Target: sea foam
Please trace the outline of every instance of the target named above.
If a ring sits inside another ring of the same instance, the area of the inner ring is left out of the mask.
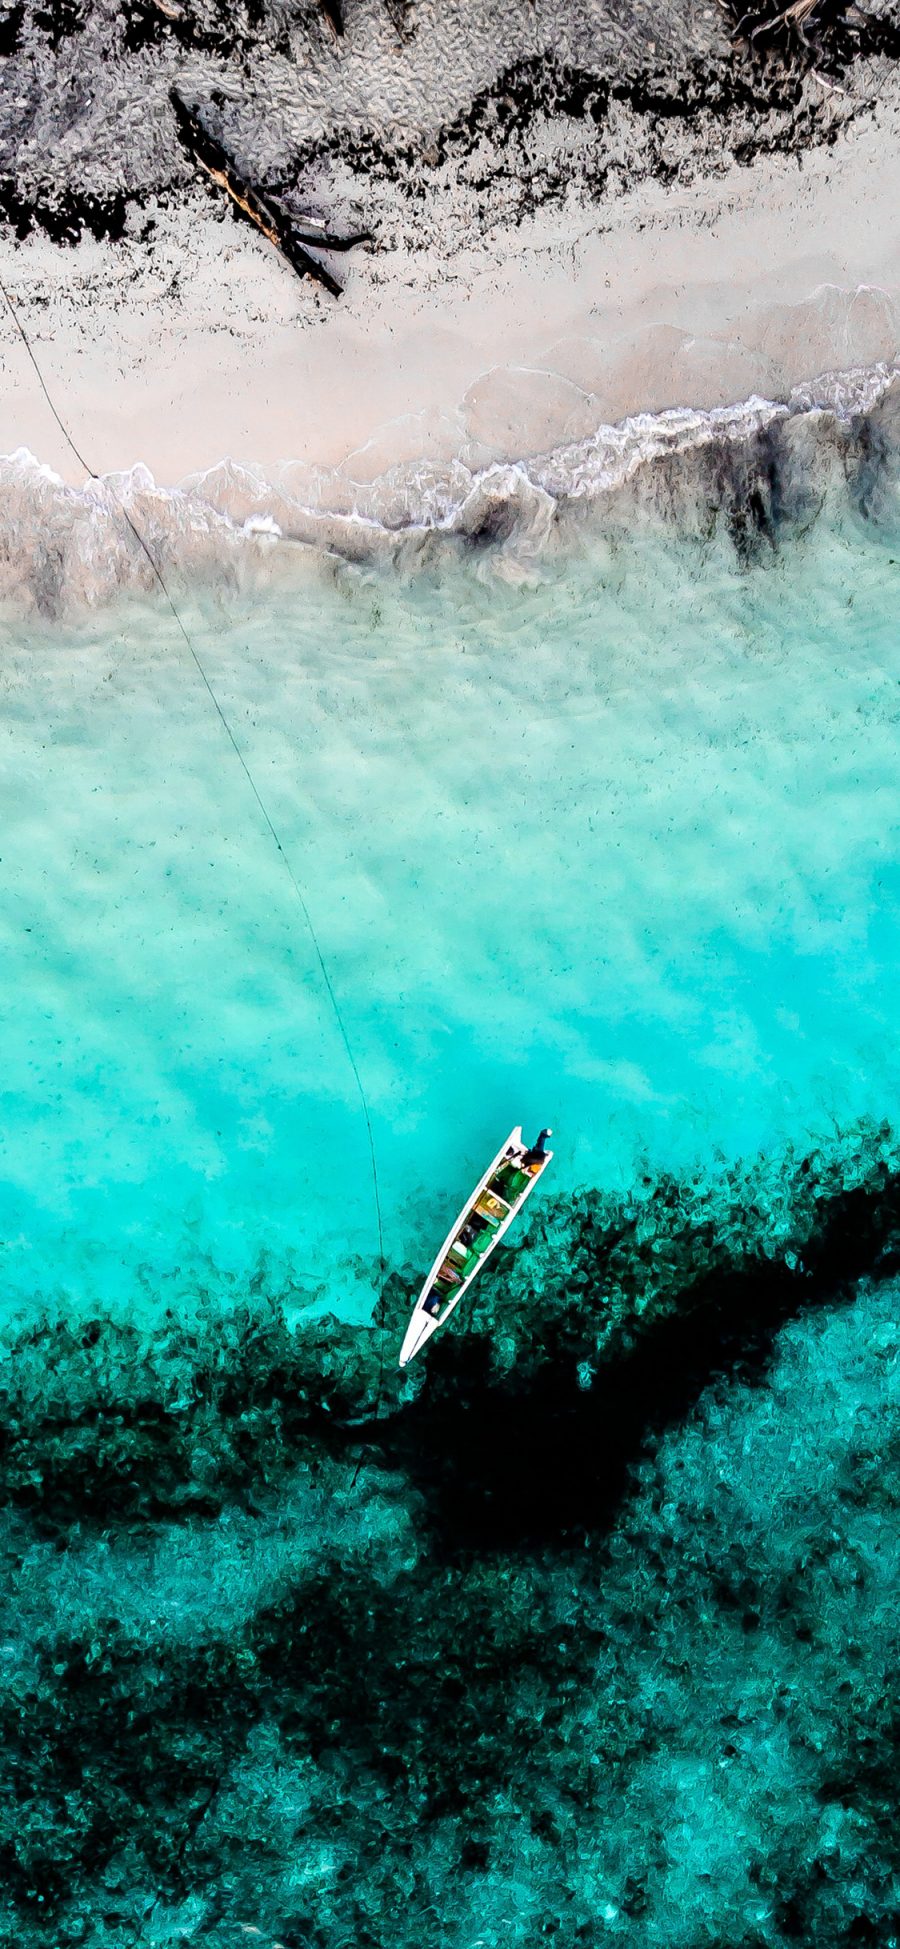
[[[900,442],[900,383],[897,366],[883,364],[827,374],[794,390],[783,403],[755,397],[735,406],[642,413],[544,454],[485,465],[465,439],[451,458],[400,463],[370,478],[355,478],[353,460],[331,470],[286,463],[273,470],[231,458],[168,489],[157,484],[145,465],[70,487],[24,448],[0,460],[0,598],[50,616],[108,601],[122,591],[154,589],[159,574],[182,585],[278,587],[305,572],[297,557],[311,550],[352,562],[432,568],[463,550],[479,549],[501,574],[524,572],[586,522],[617,535],[647,523],[706,538],[719,528],[743,550],[809,523],[824,506],[847,498],[870,518],[885,518],[895,510]]]

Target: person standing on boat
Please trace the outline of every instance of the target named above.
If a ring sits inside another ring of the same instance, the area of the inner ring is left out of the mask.
[[[549,1127],[541,1130],[535,1145],[525,1152],[522,1162],[525,1167],[536,1164],[543,1164],[545,1160],[545,1148],[546,1140],[552,1136],[552,1131]]]

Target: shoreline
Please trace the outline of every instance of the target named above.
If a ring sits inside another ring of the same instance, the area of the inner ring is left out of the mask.
[[[884,102],[799,160],[779,153],[672,190],[648,182],[604,207],[572,194],[566,205],[442,258],[434,248],[358,253],[339,304],[309,293],[273,250],[203,196],[187,211],[159,213],[153,242],[83,243],[63,251],[42,237],[0,245],[0,269],[56,409],[98,476],[143,465],[166,489],[230,459],[268,471],[289,463],[362,486],[414,463],[482,469],[543,455],[638,413],[723,407],[754,396],[784,402],[793,387],[822,373],[893,362],[900,351],[900,245],[893,233],[893,176],[882,164],[900,137],[900,111]],[[83,483],[7,315],[1,332],[0,423],[7,452],[26,446],[72,487]]]
[[[746,565],[804,533],[822,517],[854,516],[885,533],[897,524],[900,477],[900,362],[879,363],[801,385],[784,403],[754,397],[733,407],[639,414],[532,460],[509,463],[397,466],[363,484],[334,471],[225,462],[169,488],[159,486],[144,466],[70,486],[25,448],[0,458],[0,602],[53,621],[104,605],[127,593],[153,594],[158,579],[181,589],[297,590],[312,567],[343,564],[415,573],[479,555],[505,580],[532,580],[546,561],[593,535],[614,545],[642,535],[706,544],[723,535],[730,553]]]

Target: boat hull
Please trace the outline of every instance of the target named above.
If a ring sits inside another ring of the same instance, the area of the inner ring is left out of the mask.
[[[420,1352],[440,1326],[444,1325],[488,1258],[521,1209],[554,1154],[547,1151],[538,1165],[523,1166],[527,1150],[522,1141],[522,1127],[517,1125],[496,1154],[449,1231],[423,1284],[400,1350],[399,1364],[402,1369]],[[467,1255],[476,1261],[459,1272],[456,1282],[443,1293],[438,1286],[439,1274],[450,1264],[456,1269],[452,1254],[464,1251],[459,1234],[478,1223],[477,1238],[483,1240],[486,1228],[491,1227],[487,1240],[470,1248]],[[505,1172],[512,1183],[521,1177],[525,1180],[510,1202],[489,1190],[493,1180]]]

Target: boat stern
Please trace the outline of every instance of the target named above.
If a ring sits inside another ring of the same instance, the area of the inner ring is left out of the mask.
[[[405,1368],[426,1343],[440,1323],[438,1318],[432,1317],[417,1307],[410,1320],[402,1345],[399,1358],[399,1368]]]

